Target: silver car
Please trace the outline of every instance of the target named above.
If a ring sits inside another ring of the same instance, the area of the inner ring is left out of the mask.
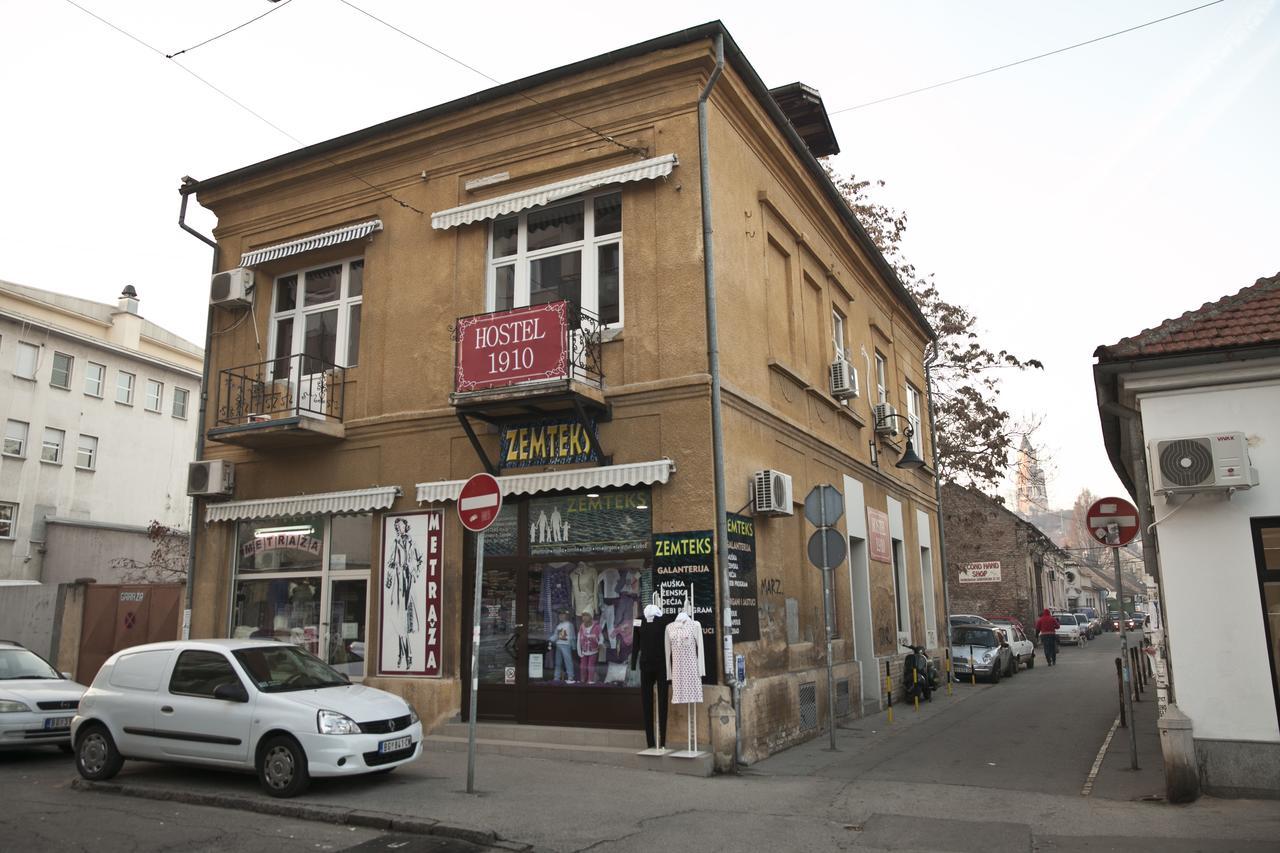
[[[998,683],[1002,675],[1015,673],[1013,656],[1008,644],[998,629],[990,625],[967,624],[952,628],[951,637],[952,641],[953,669],[957,676],[973,676],[987,678],[993,683]]]

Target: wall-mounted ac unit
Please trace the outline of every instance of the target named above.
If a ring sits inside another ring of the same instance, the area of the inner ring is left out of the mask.
[[[794,515],[792,481],[791,475],[770,469],[765,469],[755,473],[752,480],[752,495],[754,511],[757,515],[782,516]]]
[[[891,405],[882,403],[874,406],[873,411],[875,433],[879,435],[898,436],[898,421],[896,409]]]
[[[234,463],[222,460],[210,460],[189,463],[187,495],[192,496],[212,497],[217,496],[232,496],[234,489]]]
[[[213,274],[211,282],[210,305],[223,307],[246,306],[251,304],[254,285],[254,272],[246,268],[237,268]]]
[[[1250,466],[1246,436],[1240,432],[1225,432],[1215,434],[1154,440],[1150,444],[1150,466],[1154,493],[1164,495],[1186,493],[1248,489],[1259,484],[1258,471]]]
[[[829,371],[829,384],[831,396],[843,400],[857,397],[859,392],[858,383],[858,375],[846,359],[837,359],[830,364]]]

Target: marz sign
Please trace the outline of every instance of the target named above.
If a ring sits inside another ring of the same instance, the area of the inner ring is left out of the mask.
[[[525,383],[569,378],[568,332],[570,305],[562,301],[461,318],[457,321],[455,390],[459,393],[506,387]]]
[[[1001,581],[1001,564],[997,561],[977,562],[964,565],[959,575],[959,584],[984,583],[993,583]]]

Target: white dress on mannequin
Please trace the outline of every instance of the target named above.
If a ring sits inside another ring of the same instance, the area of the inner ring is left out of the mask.
[[[704,649],[701,625],[686,614],[682,613],[666,628],[664,640],[668,679],[672,682],[671,702],[676,704],[689,703],[701,703],[703,699],[701,678],[705,673]]]

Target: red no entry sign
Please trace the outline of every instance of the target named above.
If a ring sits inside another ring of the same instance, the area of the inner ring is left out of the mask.
[[[462,524],[469,531],[478,533],[487,529],[497,517],[502,505],[502,497],[499,484],[494,477],[486,473],[473,475],[464,485],[459,495],[457,506],[458,514]]]
[[[1091,537],[1099,543],[1114,547],[1123,546],[1133,540],[1139,531],[1139,517],[1137,508],[1125,499],[1108,497],[1095,501],[1089,508],[1086,515],[1086,523]]]

